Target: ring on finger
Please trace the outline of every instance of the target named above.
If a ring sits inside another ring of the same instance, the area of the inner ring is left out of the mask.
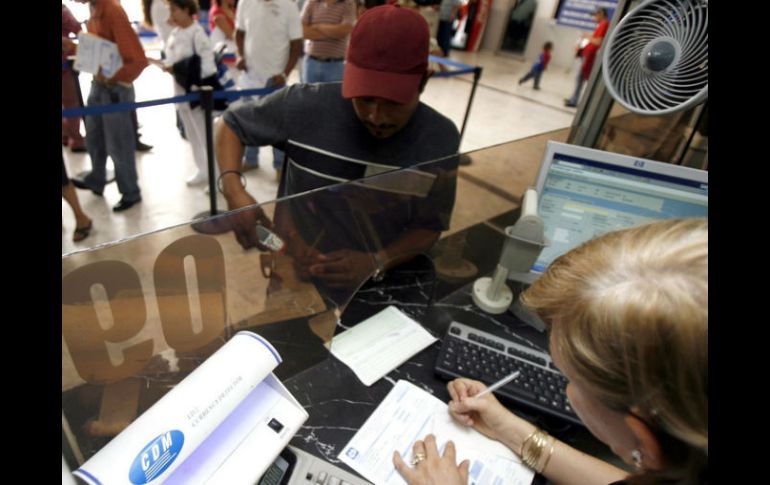
[[[414,466],[413,467],[417,465],[426,459],[426,457],[424,453],[415,453],[411,461],[411,466]]]

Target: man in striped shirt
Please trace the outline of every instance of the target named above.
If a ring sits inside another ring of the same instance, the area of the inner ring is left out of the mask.
[[[305,56],[303,64],[303,81],[308,83],[319,82],[338,82],[342,80],[345,54],[350,33],[356,18],[356,6],[353,0],[307,0],[304,5],[301,16],[305,44],[304,49]]]

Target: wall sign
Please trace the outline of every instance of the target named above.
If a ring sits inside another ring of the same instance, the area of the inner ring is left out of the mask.
[[[608,10],[608,20],[611,21],[617,6],[617,0],[563,0],[556,19],[558,24],[581,29],[593,31],[596,27],[593,17],[594,10],[598,7],[602,7]]]

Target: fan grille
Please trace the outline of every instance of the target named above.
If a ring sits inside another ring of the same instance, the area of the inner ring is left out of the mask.
[[[708,3],[704,0],[649,0],[633,10],[621,20],[612,33],[605,49],[602,68],[605,81],[610,92],[617,101],[632,112],[644,114],[663,114],[680,110],[702,102],[708,95]]]

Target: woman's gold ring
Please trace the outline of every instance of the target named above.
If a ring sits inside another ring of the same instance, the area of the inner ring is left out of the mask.
[[[415,466],[420,463],[426,459],[426,457],[424,453],[415,453],[411,461],[411,466]]]

